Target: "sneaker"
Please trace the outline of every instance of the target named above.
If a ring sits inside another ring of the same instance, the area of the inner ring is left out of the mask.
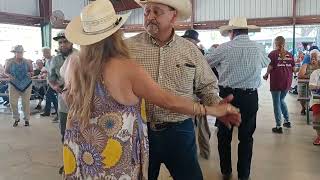
[[[51,115],[56,115],[57,113],[58,112],[55,112],[51,113]]]
[[[27,126],[25,127],[30,126],[29,121],[25,121],[25,125],[23,126]]]
[[[231,180],[232,178],[232,174],[223,174],[222,176],[222,180]]]
[[[52,121],[52,123],[58,123],[59,121],[58,117],[56,116]]]
[[[50,113],[43,113],[39,115],[42,116],[44,117],[45,116],[50,116]]]
[[[314,140],[313,145],[318,146],[320,145],[320,136],[319,136]]]
[[[64,172],[64,166],[62,166],[61,168],[60,166],[59,173],[61,176]]]
[[[17,127],[19,122],[21,121],[19,120],[15,120],[14,125],[13,123],[13,127]]]
[[[274,133],[281,134],[283,133],[282,128],[283,127],[274,127],[276,128],[272,128],[272,132]]]
[[[282,125],[287,128],[291,128],[291,122],[286,122]]]
[[[37,110],[41,110],[42,109],[41,105],[38,105],[34,108]]]

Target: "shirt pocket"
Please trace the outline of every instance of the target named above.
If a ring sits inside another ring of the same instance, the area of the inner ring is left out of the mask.
[[[187,64],[177,64],[175,68],[175,87],[176,91],[177,91],[190,94],[191,93],[193,92],[194,87],[195,73],[196,67],[195,65],[186,63]]]

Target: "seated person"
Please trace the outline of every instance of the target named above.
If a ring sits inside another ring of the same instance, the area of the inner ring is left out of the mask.
[[[316,99],[313,97],[311,101],[311,108],[313,112],[313,127],[316,131],[316,137],[313,143],[315,145],[320,145],[320,99]],[[318,70],[313,71],[311,75],[310,76],[309,86],[311,91],[313,91],[312,95],[313,94],[317,94],[320,95],[320,69],[316,69]]]
[[[302,64],[302,65],[306,64],[310,64],[311,58],[310,59],[311,52],[312,50],[316,50],[320,51],[318,47],[316,46],[311,46],[307,52],[305,53],[304,58]]]
[[[34,75],[32,78],[32,79],[36,79],[40,80],[43,79],[43,81],[37,81],[35,82],[33,87],[33,91],[38,93],[37,99],[38,97],[39,99],[39,100],[38,104],[35,109],[40,110],[42,109],[41,104],[44,98],[46,91],[47,87],[47,83],[45,80],[47,76],[47,71],[45,67],[44,68],[44,63],[40,59],[36,61],[36,65],[37,65],[36,69],[34,71]]]
[[[301,79],[309,79],[312,72],[315,70],[320,68],[319,57],[320,57],[320,53],[317,49],[313,49],[315,50],[310,51],[310,56],[311,60],[310,64],[303,64],[298,74],[298,78]],[[300,103],[302,108],[301,111],[301,115],[305,115],[306,113],[306,102],[303,100],[301,100]],[[302,87],[297,87],[300,88]]]
[[[6,93],[8,89],[8,82],[4,80],[5,81],[0,81],[0,93]],[[5,70],[3,66],[1,64],[0,66],[0,78],[3,79],[10,78],[5,74]],[[9,104],[9,99],[8,95],[2,95],[4,96],[0,96],[3,100],[4,101],[0,102],[0,104],[7,105]]]

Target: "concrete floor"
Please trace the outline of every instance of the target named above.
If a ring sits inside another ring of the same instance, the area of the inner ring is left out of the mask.
[[[315,134],[311,126],[306,125],[305,116],[299,116],[299,105],[294,96],[288,94],[287,101],[289,107],[290,117],[293,122],[293,129],[285,130],[283,135],[272,134],[271,129],[274,125],[271,96],[268,90],[268,86],[265,82],[260,90],[260,108],[258,116],[257,130],[255,134],[254,153],[252,167],[252,180],[320,180],[320,147],[313,146],[312,142]],[[62,156],[58,124],[50,123],[53,117],[47,118],[40,118],[39,114],[33,114],[30,127],[23,127],[21,122],[18,128],[12,128],[12,121],[10,117],[7,113],[1,113],[0,118],[0,180],[57,180],[62,178],[58,174],[58,170],[62,160]],[[212,126],[213,135],[211,142],[212,155],[210,160],[199,159],[203,172],[205,180],[210,180],[221,179],[220,175],[219,158],[217,150],[216,129]],[[233,169],[236,170],[237,154],[237,133],[234,133],[233,150]],[[168,172],[163,167],[159,179],[164,180],[170,179]],[[0,107],[0,110],[5,111],[5,107]],[[237,176],[236,171],[234,171],[234,176]]]

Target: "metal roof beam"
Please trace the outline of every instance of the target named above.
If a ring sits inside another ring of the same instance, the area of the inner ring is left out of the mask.
[[[35,16],[26,15],[11,13],[4,12],[0,12],[0,23],[9,24],[23,25],[30,26],[40,26],[40,24],[43,19],[43,17]]]

